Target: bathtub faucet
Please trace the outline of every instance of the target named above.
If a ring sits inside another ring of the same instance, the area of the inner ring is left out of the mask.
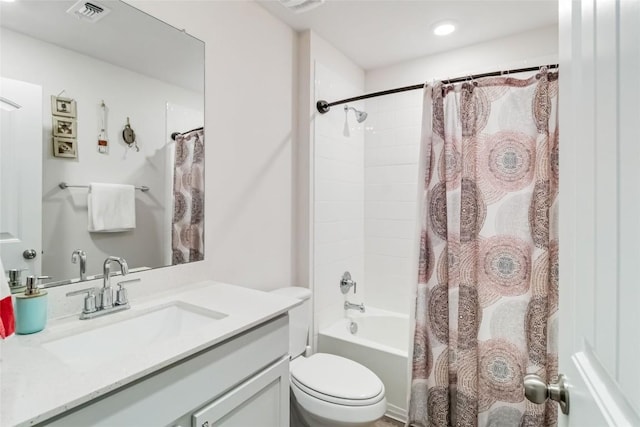
[[[359,304],[354,304],[347,301],[346,300],[344,304],[344,308],[345,310],[354,309],[359,311],[362,313],[366,312],[365,311],[365,307],[363,303]]]
[[[349,291],[352,286],[354,290],[354,295],[356,292],[356,282],[352,280],[351,274],[347,271],[343,274],[341,281],[340,282],[340,289],[342,293],[346,295]]]

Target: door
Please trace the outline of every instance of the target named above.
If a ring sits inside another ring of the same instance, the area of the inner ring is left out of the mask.
[[[640,156],[640,2],[633,0],[560,0],[560,185],[561,189],[560,228],[560,304],[559,371],[567,377],[570,393],[570,415],[560,414],[560,425],[573,427],[604,426],[640,426],[640,285]]]
[[[42,169],[43,126],[42,115],[42,90],[41,86],[7,78],[0,78],[0,96],[9,102],[0,101],[0,254],[6,269],[23,269],[22,282],[27,274],[41,275],[41,257],[42,247],[41,243]],[[34,258],[23,256],[24,250],[33,250]]]

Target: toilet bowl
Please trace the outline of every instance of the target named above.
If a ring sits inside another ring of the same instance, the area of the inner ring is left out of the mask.
[[[304,356],[309,332],[311,311],[309,301],[311,293],[307,288],[289,287],[275,290],[275,293],[302,300],[302,304],[289,310],[290,348],[291,361],[290,365],[291,413],[291,425],[295,427],[299,425],[313,427],[370,427],[386,413],[385,389],[381,380],[370,370],[357,362],[335,355],[323,353],[317,353],[308,357]]]
[[[384,415],[386,408],[385,388],[382,382],[373,372],[358,363],[342,357],[323,353],[317,353],[307,358],[300,356],[290,362],[290,386],[298,412],[310,427],[336,427],[341,426],[348,427],[363,427],[370,426]]]

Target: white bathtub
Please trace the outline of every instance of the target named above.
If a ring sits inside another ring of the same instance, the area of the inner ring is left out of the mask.
[[[407,367],[409,336],[409,316],[368,307],[365,314],[355,314],[349,313],[349,318],[342,319],[334,324],[320,331],[318,337],[319,351],[334,354],[348,358],[358,362],[372,370],[384,382],[388,404],[387,415],[402,421],[406,420]],[[350,329],[351,320],[358,324],[358,330],[355,334],[351,334]]]

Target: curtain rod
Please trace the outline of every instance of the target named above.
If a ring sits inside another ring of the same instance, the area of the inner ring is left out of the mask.
[[[190,133],[196,131],[205,129],[202,126],[200,127],[183,132],[173,132],[171,135],[171,139],[175,141],[177,137],[178,136]]]
[[[329,103],[324,100],[317,101],[316,106],[318,111],[323,114],[329,111],[331,106],[337,105],[360,100],[413,90],[423,89],[425,85],[424,83],[381,91],[340,100]],[[558,64],[550,64],[542,66],[515,69],[504,71],[491,72],[455,78],[453,79],[443,79],[442,81],[448,84],[461,82],[487,77],[501,76],[506,75],[524,72],[537,71],[544,67],[551,69],[558,68]]]

